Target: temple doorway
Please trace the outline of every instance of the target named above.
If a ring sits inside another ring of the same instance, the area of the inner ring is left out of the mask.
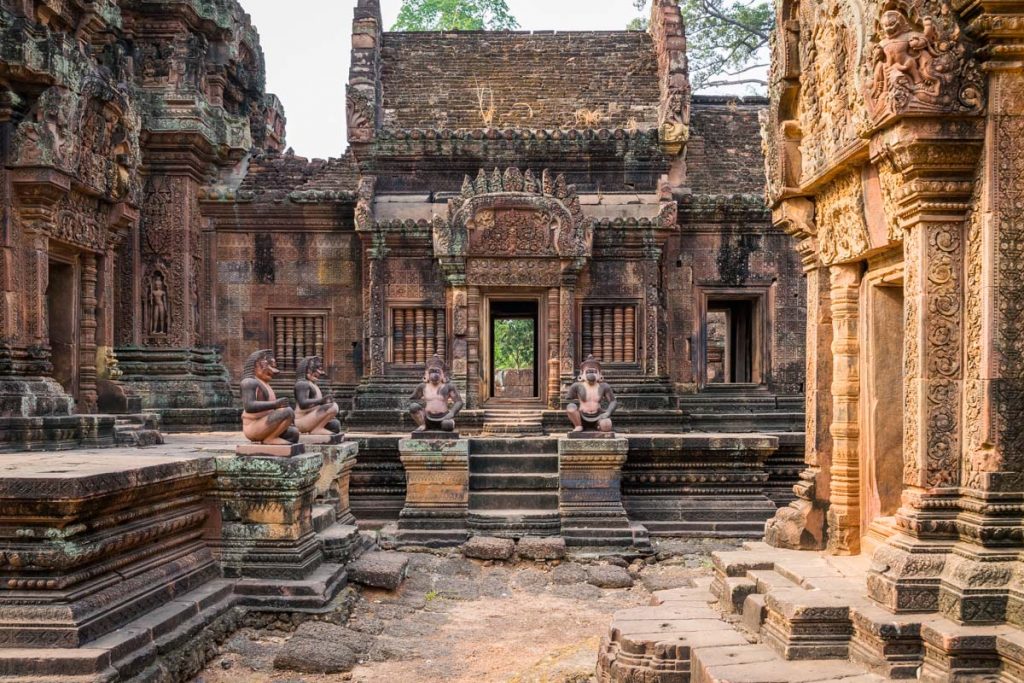
[[[46,292],[47,318],[54,379],[61,384],[68,394],[77,398],[77,332],[78,328],[76,310],[77,287],[75,285],[75,268],[73,263],[62,261],[51,260],[49,264],[48,285]]]
[[[904,330],[903,319],[904,297],[902,283],[894,280],[892,274],[869,275],[865,276],[861,304],[864,315],[861,359],[861,416],[863,427],[860,449],[860,497],[862,550],[868,552],[879,542],[893,533],[895,528],[893,518],[900,504],[903,478],[903,358]]]
[[[763,297],[731,292],[720,292],[706,298],[704,302],[704,322],[702,329],[703,347],[699,350],[702,363],[700,381],[703,386],[757,385],[764,381],[762,370],[764,352],[761,328]]]
[[[489,392],[492,399],[498,401],[537,401],[540,397],[539,365],[537,361],[539,348],[538,300],[520,301],[491,300],[489,304],[489,357]]]

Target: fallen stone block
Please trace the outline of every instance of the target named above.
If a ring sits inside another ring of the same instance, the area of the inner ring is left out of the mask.
[[[485,560],[510,560],[515,550],[515,542],[511,539],[481,536],[472,536],[461,548],[464,557]]]
[[[327,674],[348,672],[358,663],[358,656],[346,646],[341,644],[328,644],[317,638],[295,636],[289,641],[274,658],[275,669],[294,671],[304,673],[322,673]]]
[[[563,537],[524,537],[517,543],[517,552],[520,558],[538,560],[560,560],[566,556],[566,545]]]
[[[633,584],[633,579],[627,570],[621,567],[613,565],[596,565],[588,568],[588,583],[601,588],[630,588]]]
[[[406,576],[409,562],[409,557],[401,552],[367,552],[349,566],[349,579],[354,582],[365,586],[390,590],[397,589]]]

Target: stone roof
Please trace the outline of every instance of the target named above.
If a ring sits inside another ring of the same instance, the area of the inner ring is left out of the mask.
[[[383,126],[392,129],[519,128],[523,129],[600,128],[656,128],[659,97],[658,71],[652,37],[645,32],[479,32],[446,32],[384,33],[382,49]],[[488,122],[486,113],[493,108],[493,118]]]
[[[355,160],[350,151],[340,158],[310,160],[293,154],[259,153],[251,159],[247,173],[238,190],[237,198],[250,201],[281,201],[287,198],[293,201],[326,201],[351,199],[358,187],[359,175]]]
[[[692,98],[690,134],[686,152],[687,168],[687,184],[695,194],[725,195],[746,194],[763,195],[765,183],[764,158],[761,143],[759,112],[767,108],[767,99],[759,97],[696,96]]]

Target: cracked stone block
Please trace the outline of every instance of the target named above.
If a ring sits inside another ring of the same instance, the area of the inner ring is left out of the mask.
[[[560,537],[524,537],[518,541],[517,551],[520,558],[538,560],[560,560],[566,556],[566,547],[565,540]]]
[[[596,565],[588,568],[588,583],[601,588],[630,588],[633,584],[633,579],[627,570],[621,567],[613,565]]]
[[[515,542],[511,539],[481,536],[473,536],[462,547],[462,552],[465,557],[486,560],[510,560],[515,550]]]
[[[349,579],[354,582],[365,586],[390,590],[396,590],[406,576],[409,560],[407,555],[394,552],[370,552],[365,554],[349,566]]]

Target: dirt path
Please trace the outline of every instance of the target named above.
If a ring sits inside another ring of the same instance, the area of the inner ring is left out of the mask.
[[[589,584],[591,566],[568,561],[557,566],[530,563],[492,566],[453,555],[411,554],[410,576],[396,592],[361,589],[345,625],[305,624],[294,636],[244,630],[235,635],[194,683],[320,683],[339,681],[394,683],[443,682],[578,683],[592,679],[600,639],[616,609],[649,604],[651,590],[686,585],[692,578],[709,573],[708,544],[688,542],[676,547],[684,552],[674,553],[668,545],[658,564],[634,564],[630,571],[636,580],[632,588],[606,589]],[[281,665],[282,652],[289,655],[294,667],[315,670],[323,664],[344,666],[343,654],[348,652],[354,667],[349,673],[319,674],[275,669],[275,657]]]

